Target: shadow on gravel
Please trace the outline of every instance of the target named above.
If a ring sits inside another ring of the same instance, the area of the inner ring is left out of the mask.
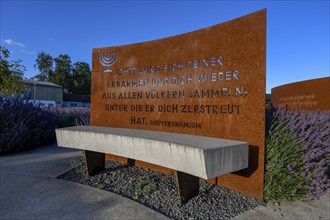
[[[131,199],[140,203],[171,218],[178,219],[229,219],[241,214],[260,205],[265,205],[261,201],[248,197],[237,192],[232,191],[220,186],[213,185],[203,181],[200,186],[200,191],[199,195],[193,198],[187,203],[180,208],[178,203],[178,199],[175,176],[171,174],[165,174],[129,165],[111,161],[106,161],[106,165],[105,170],[98,174],[90,177],[86,176],[86,168],[84,163],[78,164],[73,169],[57,178],[84,184],[115,193]]]

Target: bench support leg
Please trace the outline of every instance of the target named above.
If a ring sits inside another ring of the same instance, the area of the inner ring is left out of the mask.
[[[85,157],[87,169],[88,176],[91,176],[96,174],[105,169],[105,154],[103,153],[96,152],[85,150]]]
[[[133,159],[128,158],[127,160],[127,164],[130,166],[135,166],[135,160]]]
[[[176,174],[176,178],[179,196],[179,198],[180,206],[181,206],[187,202],[190,199],[199,194],[199,178],[179,171],[177,171]]]

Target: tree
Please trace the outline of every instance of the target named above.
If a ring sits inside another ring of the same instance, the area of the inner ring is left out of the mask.
[[[49,81],[51,74],[52,76],[53,71],[53,67],[54,61],[52,56],[42,51],[40,52],[39,52],[37,56],[36,63],[34,66],[36,69],[37,67],[40,73],[39,74],[35,76],[35,78],[41,81]]]
[[[54,83],[63,87],[64,93],[83,94],[90,94],[91,85],[91,70],[89,64],[84,62],[77,62],[72,65],[71,59],[69,55],[65,54],[64,55],[60,54],[57,58],[54,58],[50,55],[42,51],[43,52],[39,52],[37,57],[35,67],[37,67],[40,72],[35,78],[41,81],[46,81]]]
[[[72,72],[71,58],[67,54],[63,55],[61,54],[56,58],[54,59],[55,63],[55,68],[54,72],[50,75],[50,81],[58,85],[62,86],[65,93],[67,93],[70,91],[72,91],[72,82],[71,78]]]
[[[21,64],[22,60],[18,60],[8,61],[8,60],[10,53],[5,47],[0,46],[0,73],[1,71],[0,78],[0,94],[2,94],[6,96],[9,95],[14,95],[24,90],[23,77],[24,73],[26,70],[25,66]]]
[[[73,75],[72,73],[73,88],[72,93],[77,94],[86,94],[84,95],[90,94],[91,86],[91,70],[89,64],[84,62],[77,62],[73,64]]]

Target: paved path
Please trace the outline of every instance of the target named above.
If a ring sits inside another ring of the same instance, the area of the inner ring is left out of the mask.
[[[0,220],[11,219],[167,219],[166,217],[138,203],[118,195],[88,186],[55,178],[70,169],[71,165],[83,159],[81,152],[57,147],[53,145],[39,148],[26,152],[0,157]]]
[[[232,219],[235,220],[278,220],[276,219],[283,220],[330,220],[330,191],[328,190],[326,195],[325,195],[319,200],[312,202],[307,202],[297,201],[293,202],[289,201],[283,201],[279,203],[273,203],[271,202],[266,205],[268,206],[259,206],[254,209],[244,213]]]
[[[98,189],[80,184],[58,179],[55,178],[67,171],[73,166],[83,159],[82,152],[63,148],[53,145],[34,149],[26,152],[0,157],[0,220],[11,219],[167,219],[166,217],[136,202],[118,195]],[[327,195],[323,196],[321,200],[312,203],[308,202],[292,202],[284,201],[277,205],[270,203],[266,206],[261,206],[242,214],[233,219],[255,219],[264,220],[272,219],[299,220],[304,219],[319,220],[321,219],[330,220],[330,190]]]

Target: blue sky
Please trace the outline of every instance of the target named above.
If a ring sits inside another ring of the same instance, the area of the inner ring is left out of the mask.
[[[84,0],[68,1],[13,1],[1,0],[1,17],[0,21],[1,31],[1,45],[9,49],[12,53],[10,59],[22,59],[27,71],[24,77],[31,77],[39,73],[33,67],[38,52],[43,51],[56,57],[60,54],[68,54],[73,62],[82,61],[91,64],[92,48],[121,45],[147,41],[171,36],[192,31],[230,20],[267,7],[267,93],[273,88],[280,85],[298,81],[329,76],[329,0],[317,1],[313,0],[309,1],[200,1],[88,1]]]

